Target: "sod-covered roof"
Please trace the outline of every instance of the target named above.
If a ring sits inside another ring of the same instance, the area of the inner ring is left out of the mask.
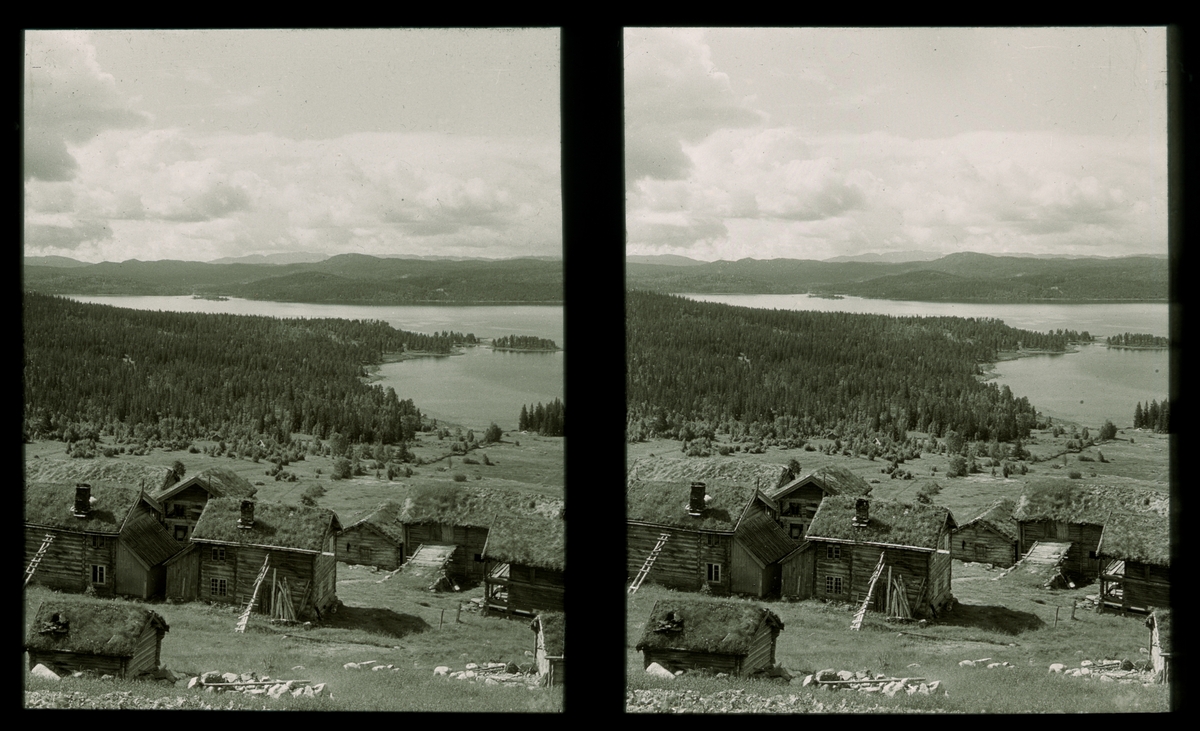
[[[172,469],[161,465],[151,465],[129,459],[96,457],[91,459],[32,459],[25,462],[25,477],[27,482],[41,482],[66,484],[104,482],[129,485],[135,488],[143,486],[148,494],[159,491],[175,483],[177,479]]]
[[[1168,518],[1154,513],[1141,514],[1122,511],[1115,511],[1105,519],[1101,540],[1096,550],[1098,556],[1170,567],[1170,531]]]
[[[386,501],[344,528],[343,533],[365,526],[373,527],[398,544],[403,543],[403,524],[400,517],[403,508],[398,502]]]
[[[979,515],[962,525],[957,529],[962,530],[975,525],[981,525],[991,528],[1005,537],[1014,541],[1018,539],[1018,525],[1012,516],[1017,502],[1008,496],[998,500],[993,503]]]
[[[671,649],[722,654],[743,655],[749,652],[754,638],[765,624],[771,628],[773,636],[785,628],[781,619],[770,610],[748,602],[673,598],[656,601],[635,649]]]
[[[560,612],[546,612],[538,615],[530,625],[536,633],[539,623],[543,634],[545,652],[548,656],[565,657],[565,615]]]
[[[733,532],[746,508],[757,492],[752,484],[706,480],[706,505],[699,517],[692,517],[688,511],[691,494],[691,482],[666,482],[629,479],[627,483],[626,504],[626,520],[700,530],[722,531]]]
[[[563,500],[532,494],[516,489],[497,487],[458,486],[454,483],[415,487],[404,500],[400,514],[400,521],[405,524],[446,524],[462,526],[489,527],[499,515],[539,515],[551,517],[561,516],[564,508]]]
[[[215,497],[248,498],[253,497],[258,489],[248,481],[229,468],[218,466],[205,469],[180,482],[155,492],[155,497],[162,500],[179,493],[193,485],[198,485]]]
[[[818,483],[827,494],[834,495],[847,495],[862,496],[867,494],[872,490],[871,486],[866,480],[840,465],[829,465],[806,473],[770,492],[771,498],[776,499],[807,483],[812,482]]]
[[[122,600],[92,598],[75,595],[56,595],[43,601],[31,623],[25,645],[28,650],[62,652],[119,657],[132,657],[137,649],[137,641],[149,626],[166,633],[170,629],[164,619],[155,612]],[[63,629],[67,631],[42,631],[54,628]]]
[[[873,499],[868,501],[868,524],[862,527],[854,525],[857,498],[853,496],[831,496],[823,500],[805,535],[806,540],[830,540],[899,546],[924,550],[940,549],[940,537],[944,531],[953,529],[956,525],[950,511],[940,506],[903,503],[889,500]]]
[[[1078,524],[1103,525],[1110,514],[1117,512],[1152,513],[1166,516],[1169,509],[1169,495],[1164,492],[1156,492],[1139,488],[1089,484],[1081,484],[1067,479],[1037,481],[1028,484],[1017,503],[1013,516],[1015,520],[1022,522],[1049,520]]]
[[[743,484],[752,487],[757,487],[767,494],[792,477],[785,465],[756,462],[729,457],[686,458],[643,457],[631,461],[627,466],[627,480],[671,482],[718,481]]]
[[[76,518],[74,514],[76,484],[31,482],[25,485],[25,523],[29,525],[75,531],[117,534],[137,503],[140,492],[138,488],[123,484],[100,482],[91,483],[91,509],[87,517]]]
[[[213,542],[290,549],[308,552],[322,552],[325,548],[324,538],[329,530],[338,531],[341,527],[336,515],[328,509],[267,502],[255,502],[254,524],[246,530],[238,526],[241,515],[241,499],[215,498],[208,501],[192,533],[191,540],[198,542]]]
[[[565,520],[538,516],[500,516],[489,528],[487,540],[483,553],[484,558],[503,562],[557,570],[565,570]]]

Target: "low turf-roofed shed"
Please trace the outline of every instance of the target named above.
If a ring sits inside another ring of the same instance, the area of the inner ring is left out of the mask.
[[[1143,514],[1114,511],[1106,520],[1096,552],[1103,567],[1100,574],[1101,592],[1100,612],[1107,608],[1146,613],[1154,607],[1170,606],[1170,530],[1167,516],[1154,513]]]
[[[528,615],[538,611],[562,611],[565,607],[565,521],[559,518],[539,516],[501,516],[490,527],[483,553],[485,564],[485,611]]]
[[[749,602],[696,599],[663,599],[655,603],[635,650],[643,652],[644,668],[655,662],[671,671],[702,669],[737,676],[748,676],[760,670],[770,669],[774,665],[776,639],[785,626],[774,612]]]
[[[537,664],[539,676],[543,678],[547,686],[563,685],[565,678],[565,615],[561,612],[545,612],[536,616],[531,623],[531,628],[535,633],[535,660]]]
[[[1012,517],[1016,502],[1010,498],[1003,498],[993,503],[979,515],[958,527],[953,534],[951,542],[951,557],[966,562],[981,562],[1003,567],[1012,566],[1017,560],[1018,523]]]
[[[882,556],[884,565],[868,608],[885,612],[889,604],[889,588],[896,578],[903,585],[905,602],[914,616],[935,614],[951,601],[951,574],[950,533],[957,526],[950,511],[943,507],[834,495],[823,501],[805,537],[815,552],[813,597],[859,603],[866,600],[872,577]]]
[[[40,663],[62,674],[75,671],[90,670],[119,677],[132,677],[157,670],[160,662],[162,638],[169,628],[163,618],[156,613],[128,602],[98,599],[76,596],[56,596],[41,603],[30,625],[25,644],[30,668]]]
[[[394,502],[386,502],[356,520],[341,531],[337,538],[337,548],[338,560],[348,564],[369,565],[388,570],[395,570],[404,562],[403,539],[404,526],[400,519],[402,506]]]
[[[318,615],[336,602],[336,569],[335,536],[341,527],[336,515],[328,509],[216,497],[208,501],[192,535],[191,565],[183,558],[171,569],[187,576],[196,575],[197,587],[186,587],[169,577],[169,583],[183,594],[173,598],[187,599],[189,594],[207,601],[234,603],[245,607],[253,594],[255,583],[264,563],[269,569],[259,592],[255,610],[268,614],[277,603],[274,594],[285,586],[297,619]]]
[[[25,566],[34,568],[28,581],[64,591],[81,592],[91,588],[100,596],[130,596],[144,599],[163,595],[165,578],[164,563],[182,549],[161,524],[161,506],[137,487],[113,483],[71,484],[30,482],[25,485]]]

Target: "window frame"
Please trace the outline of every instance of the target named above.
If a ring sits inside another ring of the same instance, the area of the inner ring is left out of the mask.
[[[210,596],[217,596],[224,597],[228,596],[228,580],[223,578],[210,577]]]
[[[221,546],[211,546],[211,560],[214,562],[219,562],[223,563],[226,562],[226,557],[225,548]]]
[[[91,583],[93,584],[102,586],[107,585],[107,566],[104,564],[91,564]]]
[[[842,577],[837,576],[827,575],[825,578],[825,593],[828,595],[839,595],[843,593],[843,582]]]
[[[826,544],[826,550],[827,548],[826,557],[828,559],[841,559],[840,545],[832,544]]]
[[[708,562],[706,564],[706,574],[708,583],[721,583],[721,571],[722,567],[720,563]]]
[[[792,539],[802,539],[804,534],[804,528],[803,524],[797,523],[791,523],[789,526],[789,534]]]

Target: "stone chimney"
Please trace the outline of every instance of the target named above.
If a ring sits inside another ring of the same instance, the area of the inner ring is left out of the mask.
[[[74,513],[75,517],[84,518],[90,514],[91,510],[91,485],[86,483],[77,483],[75,490]]]
[[[855,505],[855,515],[851,522],[856,527],[862,528],[867,526],[869,522],[869,501],[864,498],[857,498]]]
[[[688,508],[689,515],[699,517],[704,509],[705,505],[705,498],[706,484],[702,482],[691,482],[690,497]]]
[[[254,509],[255,503],[251,500],[243,500],[241,503],[241,512],[238,524],[238,528],[243,529],[250,529],[254,524]]]

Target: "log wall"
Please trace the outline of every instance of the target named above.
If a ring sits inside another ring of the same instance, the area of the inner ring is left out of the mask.
[[[715,672],[722,672],[736,676],[741,674],[743,660],[745,656],[690,651],[670,649],[656,649],[644,648],[643,653],[644,668],[655,662],[672,671],[676,670],[709,669]]]
[[[510,610],[525,611],[564,611],[565,577],[564,572],[551,569],[532,567],[511,563],[508,588],[508,606]]]
[[[626,540],[628,581],[632,581],[640,570],[662,533],[670,533],[671,537],[664,546],[645,581],[681,590],[698,591],[707,583],[707,564],[711,562],[721,565],[721,580],[708,585],[717,593],[730,593],[732,534],[707,532],[674,528],[669,526],[628,523]]]
[[[92,670],[104,674],[109,674],[119,677],[125,677],[127,658],[87,654],[52,651],[30,650],[28,653],[31,670],[36,664],[42,664],[61,674],[68,672]]]
[[[198,598],[211,602],[235,603],[237,590],[237,557],[240,546],[214,546],[225,550],[224,561],[214,560],[212,554],[213,544],[197,543],[197,552],[199,552],[199,575]],[[222,596],[212,592],[212,579],[226,579],[226,594]]]
[[[199,567],[201,550],[192,549],[166,567],[166,576],[165,597],[181,601],[195,601],[199,595]]]
[[[1019,522],[1020,552],[1023,557],[1036,541],[1071,542],[1072,546],[1063,563],[1063,569],[1093,579],[1100,574],[1100,562],[1092,557],[1100,542],[1103,526],[1091,524],[1070,524],[1060,521]]]
[[[738,594],[745,594],[760,598],[769,594],[772,588],[773,579],[778,573],[779,568],[777,564],[760,568],[758,564],[745,547],[738,541],[734,539],[731,551],[730,571],[731,591]]]
[[[367,522],[347,529],[339,534],[336,539],[336,551],[338,560],[348,564],[372,565],[387,570],[395,570],[401,565],[404,559],[402,546]]]
[[[89,534],[74,533],[27,526],[25,530],[24,561],[23,567],[27,567],[39,549],[47,532],[53,532],[56,537],[43,557],[31,582],[59,590],[74,592],[84,592],[91,584],[91,564],[98,564],[106,567],[105,583],[94,585],[99,596],[115,596],[115,558],[118,538],[114,535],[98,536],[101,546],[93,546],[93,536]]]
[[[834,544],[818,541],[812,541],[814,556],[814,582],[813,594],[817,597],[839,601],[851,601],[851,588],[854,568],[851,557],[851,546],[847,544]],[[836,577],[842,580],[841,594],[827,592],[827,577]],[[828,549],[832,545],[840,550],[840,558],[830,558]]]
[[[985,525],[976,523],[956,531],[951,538],[951,557],[961,561],[989,563],[1001,567],[1011,566],[1016,562],[1017,550],[1016,542]]]
[[[487,538],[487,528],[472,526],[454,526],[439,524],[411,524],[404,526],[404,538],[403,549],[406,561],[422,545],[455,545],[459,547],[447,567],[448,573],[481,582],[484,575],[484,563],[475,557],[481,555]]]
[[[775,659],[775,644],[770,626],[764,621],[763,624],[753,638],[749,651],[742,663],[741,671],[742,675],[749,675],[760,669],[767,669],[773,666]]]
[[[780,507],[780,513],[778,521],[788,535],[798,542],[802,540],[804,535],[825,495],[824,491],[814,484],[809,483],[800,487],[778,500]],[[798,537],[792,535],[792,525],[797,526]]]
[[[815,577],[814,573],[816,552],[814,546],[810,545],[807,549],[793,555],[781,564],[781,593],[784,598],[797,599],[807,599],[813,595]]]
[[[151,623],[147,624],[138,640],[133,657],[129,660],[126,669],[127,676],[134,677],[143,672],[152,672],[158,669],[160,657],[160,640],[158,632]]]
[[[186,489],[164,502],[163,506],[165,515],[164,522],[168,532],[179,541],[184,542],[190,539],[193,530],[210,496],[208,492],[196,484]],[[176,535],[176,525],[181,527],[187,532],[180,535]]]
[[[1146,611],[1153,607],[1169,607],[1171,600],[1168,568],[1127,561],[1125,561],[1125,577],[1123,583],[1123,603],[1125,607]]]

